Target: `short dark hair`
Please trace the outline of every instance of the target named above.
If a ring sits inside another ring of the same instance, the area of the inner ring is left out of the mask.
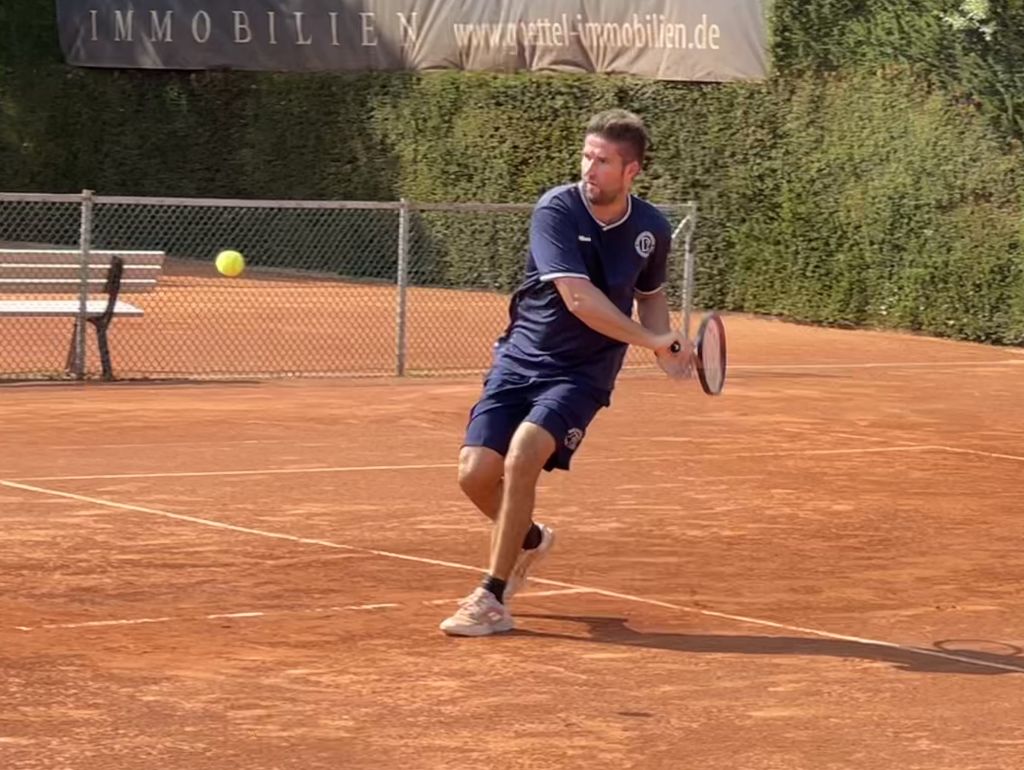
[[[642,119],[634,113],[621,109],[610,109],[594,115],[587,125],[585,136],[595,135],[607,140],[620,144],[624,150],[623,155],[627,162],[636,161],[643,165],[650,139]]]

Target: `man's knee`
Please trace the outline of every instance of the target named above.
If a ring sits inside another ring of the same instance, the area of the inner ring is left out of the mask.
[[[523,422],[516,432],[504,461],[505,476],[509,478],[538,476],[557,446],[554,437],[544,428],[536,424]]]
[[[498,453],[485,447],[467,447],[462,448],[459,458],[458,471],[458,482],[463,491],[470,495],[491,490],[499,484],[503,475],[504,460]]]

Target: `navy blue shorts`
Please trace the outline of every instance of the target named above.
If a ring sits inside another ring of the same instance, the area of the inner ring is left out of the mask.
[[[482,397],[471,409],[463,446],[484,446],[506,456],[515,430],[524,421],[539,425],[552,435],[556,442],[556,449],[544,467],[549,471],[557,468],[568,470],[572,456],[580,444],[590,423],[600,408],[607,405],[607,399],[590,387],[564,381],[540,382],[510,378],[492,373],[487,379]]]

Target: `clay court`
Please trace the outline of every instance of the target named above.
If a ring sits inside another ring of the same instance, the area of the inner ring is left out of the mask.
[[[475,640],[446,638],[435,627],[478,580],[488,532],[457,491],[454,463],[467,410],[477,393],[479,378],[203,382],[13,383],[1,386],[5,435],[0,488],[5,584],[0,601],[0,675],[5,683],[0,732],[4,768],[141,768],[681,768],[765,770],[1019,768],[1024,747],[1020,708],[1024,683],[1024,525],[1020,517],[1024,454],[1024,354],[1020,351],[878,332],[826,330],[730,316],[731,378],[721,398],[706,398],[693,382],[673,384],[647,370],[628,373],[583,443],[572,472],[543,477],[537,517],[557,529],[560,544],[513,608],[519,627],[509,635]]]

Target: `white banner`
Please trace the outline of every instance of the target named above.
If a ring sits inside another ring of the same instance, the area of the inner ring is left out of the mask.
[[[91,67],[297,71],[381,71],[470,70],[500,72],[531,71],[622,74],[669,80],[720,81],[760,79],[767,75],[764,4],[756,0],[520,0],[140,0],[57,0],[60,41],[68,64]]]

